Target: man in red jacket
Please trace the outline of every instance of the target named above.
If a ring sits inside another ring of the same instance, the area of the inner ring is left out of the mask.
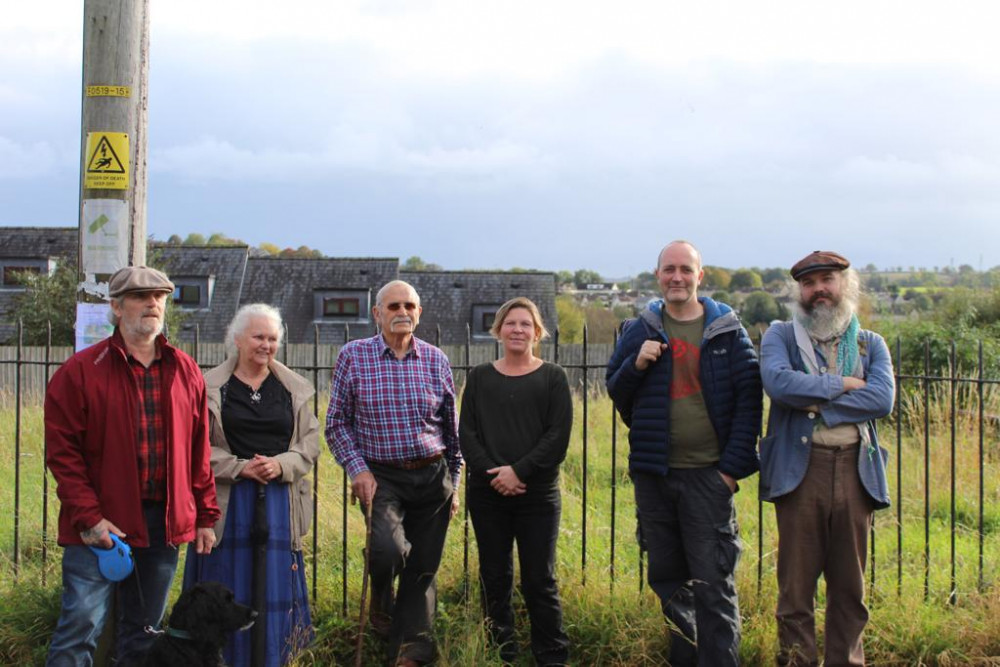
[[[175,287],[162,272],[146,267],[129,267],[116,272],[108,283],[114,332],[110,338],[72,356],[52,377],[45,397],[46,464],[56,480],[61,503],[58,542],[64,547],[62,611],[50,645],[47,665],[90,665],[110,607],[111,595],[119,594],[117,654],[119,666],[139,662],[154,637],[143,628],[160,624],[177,563],[177,545],[194,540],[198,553],[210,553],[215,540],[213,526],[220,516],[211,468],[205,384],[198,366],[190,357],[168,344],[162,332],[166,300]],[[135,563],[135,572],[118,585],[102,577],[93,547],[111,548],[111,532],[131,545]]]

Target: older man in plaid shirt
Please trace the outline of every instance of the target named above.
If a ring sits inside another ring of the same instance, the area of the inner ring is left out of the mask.
[[[448,359],[442,351],[412,335],[422,311],[417,293],[409,283],[396,280],[385,285],[377,294],[373,314],[380,331],[375,337],[349,342],[341,350],[335,369],[325,432],[331,451],[352,480],[352,491],[365,508],[372,502],[372,535],[370,559],[372,582],[371,627],[388,637],[388,654],[393,664],[408,667],[432,662],[436,653],[432,633],[436,594],[435,580],[450,519],[457,511],[459,478],[462,464],[457,432],[455,388]],[[397,576],[399,581],[394,601],[393,585]]]

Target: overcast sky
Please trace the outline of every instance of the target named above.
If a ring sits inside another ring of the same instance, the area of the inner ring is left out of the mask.
[[[660,246],[674,238],[688,238],[701,248],[706,263],[724,266],[788,266],[811,249],[838,249],[858,266],[1000,265],[1000,6],[993,2],[768,1],[402,0],[359,1],[151,0],[148,231],[157,238],[218,231],[254,244],[308,245],[332,256],[418,256],[448,268],[594,269],[611,278],[651,269]],[[78,203],[82,14],[81,0],[35,0],[4,7],[0,34],[0,225],[77,225]]]

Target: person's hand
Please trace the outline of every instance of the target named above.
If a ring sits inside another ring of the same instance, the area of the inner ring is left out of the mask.
[[[103,517],[98,523],[80,533],[81,538],[85,545],[99,547],[105,549],[111,548],[113,544],[108,533],[113,533],[120,538],[125,538],[127,535],[111,522]]]
[[[719,474],[729,489],[731,493],[735,493],[737,484],[736,480],[731,476],[723,472],[719,471]]]
[[[454,518],[458,514],[460,507],[460,501],[458,492],[454,492],[452,495],[450,511],[450,518]]]
[[[511,496],[520,495],[526,492],[526,486],[517,476],[511,466],[502,466],[488,469],[487,474],[495,474],[494,478],[490,482],[493,489],[502,495],[507,496]]]
[[[280,463],[276,458],[256,454],[253,460],[259,463],[261,470],[261,476],[269,481],[281,478],[282,470]]]
[[[373,474],[369,471],[365,471],[358,474],[352,481],[352,493],[355,498],[361,502],[364,507],[368,507],[372,502],[377,489],[377,483]]]
[[[843,387],[845,392],[861,389],[865,387],[867,383],[863,380],[852,376],[843,376]]]
[[[255,458],[248,461],[239,472],[238,477],[248,479],[256,482],[260,484],[267,484],[269,480],[268,472],[264,461]]]
[[[201,527],[196,529],[195,547],[196,553],[200,555],[206,555],[210,554],[216,541],[214,529],[210,527]]]
[[[669,346],[665,343],[655,340],[648,340],[644,342],[639,351],[635,363],[636,370],[645,371],[650,365],[658,360],[664,351],[668,350]]]

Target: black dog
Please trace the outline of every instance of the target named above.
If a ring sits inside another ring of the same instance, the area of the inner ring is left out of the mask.
[[[169,618],[168,627],[155,641],[146,656],[144,664],[151,667],[175,667],[179,665],[186,667],[215,667],[224,666],[222,650],[232,632],[249,629],[258,613],[249,607],[235,602],[233,592],[223,585],[216,582],[201,582],[183,593],[174,605]]]

